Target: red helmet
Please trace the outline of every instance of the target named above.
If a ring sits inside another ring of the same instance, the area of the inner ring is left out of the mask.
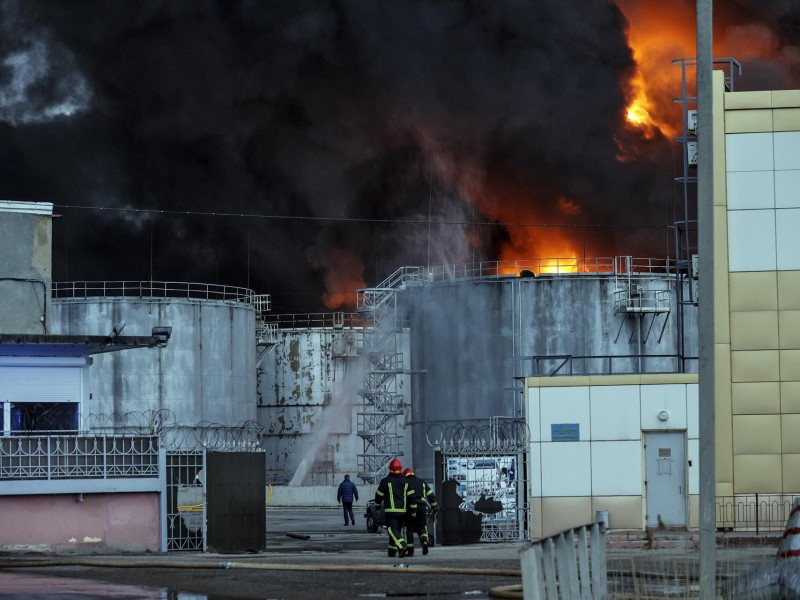
[[[410,468],[406,468],[403,472],[403,475],[406,477],[410,476],[414,476],[414,474],[413,470],[409,467]]]
[[[399,459],[395,458],[389,463],[389,473],[401,473],[402,469],[402,465]]]

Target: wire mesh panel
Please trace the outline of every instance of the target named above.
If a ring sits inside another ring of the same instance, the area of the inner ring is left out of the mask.
[[[501,542],[522,540],[525,536],[524,518],[525,508],[517,475],[521,458],[515,454],[499,454],[486,453],[470,455],[444,453],[444,473],[445,481],[454,481],[456,485],[455,491],[460,502],[458,509],[465,512],[470,512],[480,518],[480,542]]]
[[[430,423],[427,436],[429,443],[437,449],[437,464],[436,483],[442,511],[442,543],[500,542],[524,540],[526,536],[528,511],[524,480],[529,434],[527,425],[521,420],[493,416],[487,423],[462,424],[458,423]]]
[[[204,490],[205,476],[204,471],[205,453],[201,451],[184,452],[170,451],[166,456],[167,551],[178,551],[205,550],[205,497]]]

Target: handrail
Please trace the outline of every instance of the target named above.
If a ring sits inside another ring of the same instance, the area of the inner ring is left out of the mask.
[[[596,600],[607,600],[606,532],[602,523],[597,522],[572,528],[530,544],[520,552],[522,581],[526,599],[535,600],[556,600],[560,598],[576,598]]]
[[[638,369],[632,370],[614,369],[614,363],[621,361],[634,362],[655,360],[664,361],[675,361],[676,365],[673,370],[649,370],[650,373],[681,373],[685,372],[681,364],[686,361],[696,361],[700,358],[696,356],[684,356],[677,354],[654,354],[588,355],[584,356],[565,354],[561,355],[532,355],[515,357],[518,362],[530,361],[530,367],[526,373],[524,367],[519,367],[514,377],[546,377],[579,375],[640,374]],[[575,365],[580,364],[580,369]],[[595,367],[598,363],[600,368]]]
[[[276,324],[279,329],[312,329],[335,328],[362,328],[366,326],[362,315],[358,313],[352,313],[335,312],[331,313],[300,313],[272,314],[265,316],[264,323]]]
[[[52,298],[64,299],[132,297],[153,299],[160,298],[178,298],[231,301],[269,306],[263,295],[256,294],[250,289],[241,287],[215,284],[188,282],[133,281],[75,281],[71,282],[52,282]]]

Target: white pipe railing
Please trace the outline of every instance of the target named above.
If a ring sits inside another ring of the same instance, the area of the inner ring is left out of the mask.
[[[524,600],[607,600],[606,534],[603,523],[597,522],[566,530],[557,534],[530,544],[520,552],[523,593]]]

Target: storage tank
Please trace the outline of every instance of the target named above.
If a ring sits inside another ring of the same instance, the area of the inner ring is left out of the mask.
[[[372,333],[359,313],[329,313],[269,315],[266,320],[271,330],[272,343],[260,359],[258,369],[258,421],[263,426],[262,445],[267,452],[268,476],[271,482],[312,485],[331,485],[340,481],[344,473],[357,473],[363,460],[358,459],[364,451],[364,439],[358,434],[364,431],[365,400],[363,394],[367,378],[373,367],[364,342]],[[396,383],[400,392],[407,391],[408,385],[401,376]],[[408,338],[401,333],[407,352]]]
[[[82,410],[82,417],[164,410],[171,412],[176,424],[193,426],[198,424],[232,426],[256,420],[255,301],[260,298],[247,289],[207,284],[151,282],[79,282],[75,283],[54,283],[52,333],[112,335],[115,330],[126,335],[150,335],[155,326],[167,326],[172,328],[168,346],[162,349],[137,349],[94,355],[90,373],[90,398]]]
[[[404,463],[412,464],[417,474],[432,481],[434,437],[449,426],[487,426],[493,417],[523,419],[523,392],[514,388],[521,377],[538,376],[697,372],[697,311],[686,288],[692,282],[677,276],[670,260],[618,258],[490,262],[431,268],[405,266],[374,288],[359,291],[360,325],[356,316],[333,313],[311,316],[273,315],[277,343],[259,370],[259,422],[265,425],[270,463],[276,466],[275,481],[292,477],[320,425],[329,421],[327,405],[344,406],[331,391],[347,374],[370,369],[359,361],[362,339],[368,339],[377,308],[382,322],[395,323],[393,347],[400,357],[395,370],[400,385],[394,408],[402,407],[398,431],[383,428],[382,437],[400,437]],[[317,483],[325,483],[325,473],[332,474],[365,462],[363,452],[372,452],[375,460],[381,453],[370,446],[369,428],[358,425],[370,407],[364,405],[363,394],[349,392],[349,419],[340,420],[323,446],[315,446]]]
[[[404,303],[410,317],[412,370],[421,373],[412,379],[413,449],[417,474],[430,479],[433,456],[429,435],[430,424],[487,424],[491,416],[523,418],[523,396],[514,383],[526,376],[601,375],[638,373],[697,372],[696,306],[681,300],[689,294],[676,294],[677,286],[683,287],[668,260],[617,258],[582,260],[549,268],[541,261],[489,263],[431,270],[425,285],[406,288]]]

